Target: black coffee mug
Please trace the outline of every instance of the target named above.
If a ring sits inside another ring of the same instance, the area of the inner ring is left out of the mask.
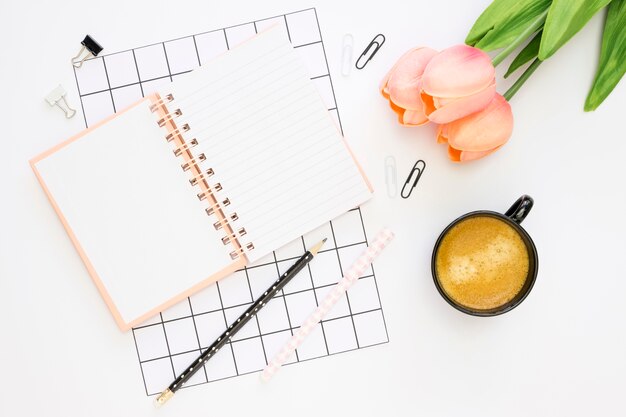
[[[468,213],[458,218],[448,225],[440,235],[434,247],[431,264],[432,274],[435,285],[441,296],[453,307],[460,311],[470,315],[483,317],[500,315],[509,311],[518,306],[529,294],[536,280],[538,272],[538,256],[536,248],[530,236],[520,224],[526,217],[530,211],[534,202],[532,198],[527,195],[523,195],[503,214],[497,212],[482,210]],[[437,275],[436,264],[437,253],[443,239],[450,230],[456,225],[462,221],[473,217],[490,217],[498,219],[505,222],[515,230],[523,241],[527,250],[529,261],[529,267],[525,282],[520,290],[513,299],[502,305],[495,308],[482,310],[470,308],[460,304],[448,296],[442,287]]]

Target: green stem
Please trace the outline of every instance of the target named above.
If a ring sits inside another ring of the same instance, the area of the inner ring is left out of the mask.
[[[493,65],[496,66],[498,65],[530,36],[536,32],[542,27],[545,22],[548,13],[549,7],[546,10],[536,17],[526,29],[508,46],[499,53],[492,61]]]
[[[508,102],[514,96],[521,87],[534,72],[538,68],[542,61],[537,58],[533,62],[507,91],[502,95]]]

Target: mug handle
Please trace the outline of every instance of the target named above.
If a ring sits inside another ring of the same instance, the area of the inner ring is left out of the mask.
[[[531,196],[526,195],[522,195],[505,213],[505,215],[515,222],[521,224],[528,214],[533,206],[534,202]]]

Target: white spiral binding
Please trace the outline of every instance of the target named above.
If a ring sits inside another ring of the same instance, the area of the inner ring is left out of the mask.
[[[238,243],[240,248],[232,251],[230,255],[232,259],[237,259],[245,253],[254,249],[254,244],[250,242],[244,244],[239,239],[248,233],[244,227],[237,227],[233,223],[239,220],[239,215],[235,212],[227,214],[224,208],[231,204],[230,198],[216,195],[224,190],[220,182],[209,183],[209,178],[215,174],[213,168],[201,168],[200,164],[208,159],[204,153],[195,156],[192,152],[192,148],[198,145],[198,140],[194,138],[188,141],[183,137],[183,133],[190,131],[190,125],[186,123],[179,127],[174,120],[184,114],[179,107],[171,113],[166,105],[174,100],[173,94],[169,94],[150,105],[150,111],[154,113],[161,108],[165,111],[163,115],[156,123],[165,129],[169,123],[174,129],[169,129],[165,138],[169,143],[179,136],[182,140],[182,144],[173,150],[175,157],[180,157],[187,153],[192,157],[180,165],[182,170],[192,172],[194,176],[188,180],[192,187],[204,182],[208,190],[197,193],[197,197],[201,201],[207,200],[210,195],[216,203],[210,205],[205,209],[206,215],[213,216],[219,209],[224,215],[224,221],[217,220],[213,225],[216,230],[222,229],[225,222],[233,233],[228,233],[220,239],[224,245]],[[199,174],[190,168],[195,167]]]

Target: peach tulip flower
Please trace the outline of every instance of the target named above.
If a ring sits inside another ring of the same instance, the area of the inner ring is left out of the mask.
[[[448,144],[448,155],[451,160],[457,162],[465,162],[481,158],[495,151],[505,144],[511,136],[513,128],[513,116],[510,105],[502,95],[496,94],[492,101],[483,110],[446,124],[440,125],[437,132],[437,142]]]
[[[441,52],[432,58],[424,69],[420,84],[421,90],[421,99],[424,105],[424,112],[430,121],[441,124],[450,122],[481,110],[487,106],[493,98],[495,93],[495,69],[489,56],[480,49],[465,45],[456,45]]]
[[[405,126],[417,126],[425,124],[429,121],[424,112],[422,101],[420,97],[420,83],[423,71],[428,63],[438,52],[426,47],[412,49],[404,54],[390,70],[381,82],[380,86],[380,90],[383,96],[389,100],[391,108],[398,114],[399,123]]]

